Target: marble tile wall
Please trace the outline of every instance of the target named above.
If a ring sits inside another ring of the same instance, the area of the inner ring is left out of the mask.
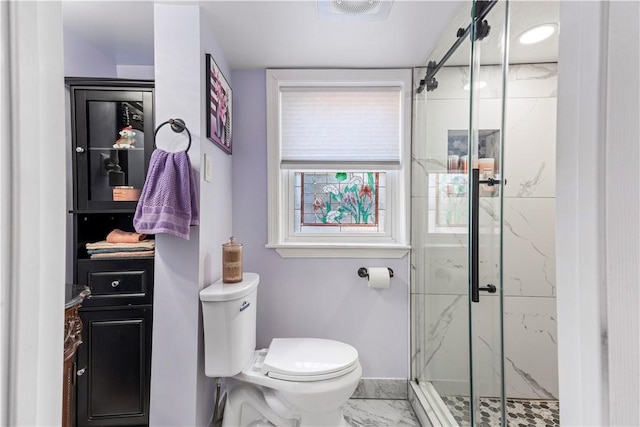
[[[557,64],[510,65],[506,116],[504,164],[503,176],[508,180],[504,188],[503,233],[505,370],[508,396],[513,398],[552,399],[558,397],[557,372],[556,305],[554,221],[555,197],[555,134]],[[434,186],[429,184],[429,175],[446,171],[448,129],[467,129],[469,92],[462,89],[469,79],[465,67],[445,67],[438,74],[439,86],[436,91],[418,95],[415,103],[412,160],[412,241],[411,268],[412,376],[431,381],[440,393],[467,394],[469,377],[468,340],[469,320],[467,294],[467,235],[458,231],[434,233]],[[497,395],[494,373],[498,371],[497,352],[499,337],[495,330],[499,322],[499,298],[483,293],[484,304],[473,305],[479,339],[474,370],[487,375],[479,375],[479,390],[484,396]],[[480,92],[480,129],[496,129],[500,128],[500,92],[496,88],[501,76],[499,67],[484,67],[482,77],[489,83]],[[499,251],[485,248],[480,261],[483,280],[489,282],[496,279],[493,267],[499,260]],[[489,218],[498,218],[500,211],[497,199],[484,198],[480,205]]]

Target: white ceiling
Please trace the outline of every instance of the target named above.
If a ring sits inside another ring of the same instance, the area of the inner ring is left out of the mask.
[[[232,64],[232,68],[277,67],[406,67],[423,64],[447,25],[464,6],[465,2],[447,1],[417,1],[395,0],[386,20],[377,22],[339,22],[318,20],[316,1],[217,1],[205,3],[203,7],[214,28],[227,60]]]
[[[200,1],[176,2],[184,4],[199,4],[205,18],[212,27],[231,69],[294,67],[346,67],[361,68],[422,66],[429,59],[438,61],[455,40],[457,27],[465,27],[469,24],[470,1],[394,0],[388,19],[377,22],[339,22],[318,20],[316,0],[289,0],[285,1],[265,0],[210,0]],[[153,65],[153,0],[133,1],[64,0],[63,15],[65,29],[96,48],[119,65]],[[557,33],[550,39],[537,45],[523,46],[514,40],[521,32],[540,23],[558,23],[558,1],[534,1],[510,1],[511,28],[510,57],[512,63],[535,62],[551,62],[557,60]],[[498,21],[504,14],[506,2],[499,2],[488,16],[493,31],[483,43],[482,63],[500,63],[500,34]],[[468,44],[466,41],[446,65],[457,65],[469,63]]]
[[[186,2],[185,4],[199,4],[207,21],[211,24],[231,69],[278,67],[406,67],[423,64],[448,24],[463,8],[468,9],[469,2],[458,1],[408,0],[395,0],[387,19],[379,22],[344,22],[322,21],[317,18],[316,2],[312,0],[266,1],[215,1]],[[99,50],[118,64],[135,65],[153,65],[153,1],[68,1],[63,1],[63,16],[65,29]]]

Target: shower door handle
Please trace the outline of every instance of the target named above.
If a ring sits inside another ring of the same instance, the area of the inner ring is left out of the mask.
[[[489,284],[484,287],[480,287],[479,280],[479,196],[480,184],[485,184],[490,186],[499,185],[501,182],[492,178],[485,180],[480,180],[478,168],[472,169],[471,202],[471,294],[472,302],[479,302],[479,295],[480,291],[485,291],[489,293],[496,293],[497,289],[495,285]]]
[[[471,196],[471,264],[471,296],[472,302],[479,302],[479,294],[480,290],[479,281],[479,207],[479,184],[480,186],[479,172],[479,168],[472,168]]]

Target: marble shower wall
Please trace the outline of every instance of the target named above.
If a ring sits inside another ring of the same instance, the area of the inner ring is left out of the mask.
[[[504,188],[503,235],[505,369],[508,396],[516,398],[558,398],[557,371],[556,303],[554,221],[555,197],[555,151],[557,64],[510,65],[508,80],[503,177],[508,181]],[[450,129],[467,129],[469,93],[462,88],[468,81],[468,69],[464,67],[445,67],[438,72],[439,86],[437,90],[416,95],[412,157],[412,255],[411,263],[412,375],[424,381],[431,381],[441,394],[468,394],[468,357],[467,236],[458,228],[437,227],[433,175],[447,171],[447,134]],[[477,352],[477,371],[487,373],[486,378],[479,376],[479,392],[485,396],[498,395],[491,373],[498,369],[497,356],[498,337],[491,325],[498,325],[498,298],[484,293],[483,303],[476,306],[481,347]],[[500,119],[500,68],[488,66],[481,73],[488,85],[480,91],[480,129],[499,129]],[[484,198],[480,207],[491,216],[499,212],[495,199]],[[481,266],[494,265],[497,255],[494,251],[485,251],[480,260]]]

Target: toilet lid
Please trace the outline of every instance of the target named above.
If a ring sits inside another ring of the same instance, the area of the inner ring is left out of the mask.
[[[308,338],[274,338],[271,343],[261,369],[262,373],[273,378],[294,381],[314,381],[338,377],[354,370],[358,361],[358,354],[356,349],[349,345],[341,342],[326,339]]]

